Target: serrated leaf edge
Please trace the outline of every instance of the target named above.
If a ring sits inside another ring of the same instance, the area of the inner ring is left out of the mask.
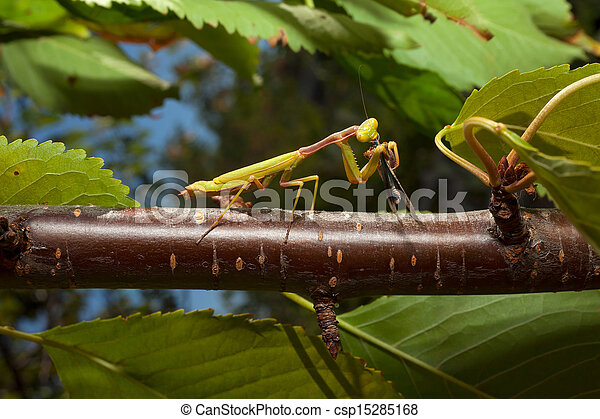
[[[88,157],[86,151],[82,149],[74,149],[65,151],[66,147],[64,143],[57,141],[47,140],[40,143],[36,138],[31,138],[26,140],[18,139],[9,142],[6,136],[0,134],[0,147],[14,147],[20,145],[26,146],[32,148],[38,147],[42,148],[55,146],[57,150],[52,150],[53,155],[43,161],[47,162],[58,157],[67,158],[77,162],[83,162],[90,165],[89,169],[94,169],[98,170],[98,177],[90,178],[91,180],[98,179],[103,179],[112,181],[112,187],[116,187],[123,195],[122,199],[113,194],[107,193],[107,194],[116,198],[118,203],[124,204],[129,201],[134,206],[139,206],[138,202],[128,196],[130,189],[127,185],[123,184],[121,180],[113,177],[114,173],[111,169],[103,168],[104,160],[98,157]],[[11,166],[1,173],[0,176],[4,174]],[[48,174],[47,172],[42,177]]]

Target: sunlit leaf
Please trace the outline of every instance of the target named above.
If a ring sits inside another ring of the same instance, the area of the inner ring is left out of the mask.
[[[104,161],[98,158],[87,158],[84,150],[70,150],[65,152],[65,147],[62,143],[47,141],[41,144],[32,139],[26,141],[18,140],[9,143],[5,137],[0,137],[0,205],[46,204],[55,205],[68,205],[125,206],[132,206],[138,204],[127,196],[129,188],[116,179],[112,178],[112,171],[102,168]]]
[[[147,5],[141,3],[137,6],[117,3],[113,3],[110,8],[89,5],[79,0],[60,0],[61,4],[75,15],[86,20],[86,24],[104,37],[109,39],[133,42],[146,42],[155,48],[168,44],[180,35],[184,36],[195,42],[214,57],[234,69],[240,76],[250,80],[256,79],[257,68],[259,61],[259,48],[237,33],[228,33],[221,24],[217,28],[206,24],[201,29],[197,29],[188,22],[179,20],[174,13],[161,13]]]
[[[475,164],[480,165],[479,161],[465,142],[462,132],[462,123],[471,116],[480,116],[504,123],[512,130],[521,134],[544,106],[555,94],[568,85],[587,76],[600,72],[600,64],[592,64],[570,71],[568,64],[546,69],[540,69],[526,73],[513,71],[500,78],[492,80],[479,90],[475,90],[467,100],[456,120],[452,125],[454,129],[445,136],[454,152],[466,158]],[[531,143],[542,152],[554,156],[563,156],[571,159],[586,161],[596,166],[600,166],[600,136],[597,131],[600,126],[600,85],[594,85],[583,89],[565,99],[550,115],[537,132]],[[502,155],[510,151],[510,147],[493,134],[481,131],[475,131],[478,139],[497,162]]]
[[[342,14],[330,13],[324,10],[301,5],[293,5],[279,2],[238,0],[234,1],[204,0],[80,0],[86,4],[104,7],[120,4],[136,7],[146,5],[163,14],[171,13],[181,19],[186,19],[199,29],[203,28],[205,24],[212,26],[223,25],[228,33],[236,32],[245,37],[266,39],[273,44],[280,41],[287,45],[295,52],[303,48],[313,54],[317,49],[323,52],[342,51],[352,51],[377,52],[385,48],[410,48],[416,46],[411,38],[401,29],[396,30],[393,36],[388,32],[382,30],[377,22],[365,23],[357,22]]]
[[[144,22],[158,22],[172,19],[167,13],[161,13],[150,6],[146,5],[139,1],[133,1],[128,4],[121,4],[118,2],[104,6],[107,2],[99,1],[86,2],[78,0],[57,0],[60,5],[74,15],[83,19],[101,24],[124,24]]]
[[[4,42],[16,39],[39,36],[43,34],[60,33],[64,33],[76,35],[82,37],[89,37],[89,32],[85,26],[79,22],[76,22],[55,0],[0,0],[0,41]]]
[[[528,8],[518,0],[465,0],[457,2],[439,1],[427,1],[427,16],[419,14],[407,17],[378,2],[367,0],[336,0],[356,21],[365,23],[376,22],[383,30],[392,31],[403,30],[418,43],[419,47],[410,49],[392,49],[387,52],[400,64],[437,73],[450,85],[460,89],[467,89],[483,84],[493,77],[517,68],[525,72],[542,66],[562,63],[583,57],[581,49],[566,44],[548,36],[537,27]]]
[[[0,20],[4,26],[10,24],[15,26],[20,25],[31,28],[45,28],[59,21],[67,16],[67,12],[57,3],[51,0],[2,0],[0,3]]]
[[[322,398],[343,397],[392,398],[398,396],[392,385],[378,372],[364,369],[361,361],[344,353],[334,362],[319,337],[309,337],[298,327],[277,325],[274,320],[251,321],[248,315],[212,317],[212,309],[184,314],[183,310],[163,315],[159,313],[144,317],[138,315],[86,322],[41,333],[42,342],[54,361],[63,384],[71,397],[82,398],[151,398],[158,397],[181,398]]]

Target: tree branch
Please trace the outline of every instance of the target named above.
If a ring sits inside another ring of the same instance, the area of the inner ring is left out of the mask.
[[[5,217],[14,225],[16,219],[22,238],[16,250],[0,242],[0,288],[55,288],[228,289],[289,291],[311,296],[318,290],[328,290],[335,299],[360,296],[390,294],[485,294],[600,289],[600,259],[560,211],[549,209],[523,209],[529,235],[525,244],[508,246],[501,243],[488,230],[495,224],[488,210],[454,214],[419,214],[419,222],[406,215],[328,212],[296,216],[287,244],[283,244],[289,221],[289,212],[278,210],[232,210],[198,247],[194,243],[219,214],[220,210],[179,209],[168,212],[150,209],[84,207],[0,206],[0,217]]]

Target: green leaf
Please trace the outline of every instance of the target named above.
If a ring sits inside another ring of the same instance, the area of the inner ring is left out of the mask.
[[[40,340],[52,358],[62,382],[72,398],[152,398],[157,397],[180,398],[334,398],[342,397],[393,398],[398,396],[392,385],[383,378],[381,374],[364,368],[361,361],[345,353],[334,362],[319,337],[307,337],[301,328],[275,324],[274,320],[251,321],[249,315],[213,316],[212,309],[184,314],[182,310],[166,314],[157,313],[144,317],[139,315],[81,323],[66,327],[59,327],[42,333],[29,340]]]
[[[223,26],[213,27],[206,25],[200,30],[196,29],[190,24],[186,22],[175,22],[171,24],[180,33],[199,45],[216,59],[226,64],[236,71],[240,76],[250,80],[258,81],[257,69],[259,62],[259,50],[258,46],[250,44],[248,40],[236,33],[228,33]]]
[[[96,31],[105,32],[120,38],[133,38],[139,40],[146,38],[149,42],[164,40],[168,41],[173,39],[173,35],[181,34],[196,43],[208,52],[216,59],[221,61],[236,71],[240,76],[250,80],[258,80],[257,69],[259,62],[259,48],[237,33],[228,33],[222,25],[215,27],[204,25],[200,31],[188,22],[179,20],[174,13],[161,13],[147,5],[141,4],[137,6],[122,4],[112,4],[110,8],[88,5],[78,0],[59,0],[62,5],[77,16],[90,21],[88,25]]]
[[[3,26],[9,24],[32,28],[46,28],[66,17],[67,13],[59,4],[52,0],[2,0],[0,3],[0,20]]]
[[[510,147],[515,149],[521,158],[535,172],[537,181],[541,183],[550,194],[553,200],[565,214],[571,222],[594,247],[596,252],[600,253],[600,213],[598,209],[600,205],[600,166],[591,164],[587,161],[579,161],[561,157],[552,156],[542,152],[537,148],[521,139],[518,135],[508,131],[501,137]]]
[[[597,397],[600,393],[599,357],[600,343],[597,332],[600,326],[599,295],[597,291],[573,293],[515,295],[505,296],[405,296],[383,297],[368,305],[338,317],[342,329],[342,339],[345,350],[364,358],[369,366],[381,369],[384,373],[406,397],[425,397],[436,398],[457,397],[546,398]],[[356,332],[363,334],[363,339],[356,336]]]
[[[137,2],[133,2],[129,5],[125,4],[111,4],[106,7],[102,7],[103,2],[83,2],[79,0],[58,0],[61,6],[77,17],[90,21],[103,24],[123,24],[145,22],[158,22],[171,19],[173,17],[165,13],[160,13],[151,7]]]
[[[359,23],[342,14],[329,13],[324,10],[300,5],[292,5],[280,2],[239,0],[235,1],[201,0],[80,0],[89,5],[109,7],[114,4],[123,4],[132,6],[147,5],[164,14],[172,12],[179,18],[189,20],[196,28],[201,29],[206,24],[215,27],[220,24],[229,33],[238,32],[242,37],[267,39],[271,42],[281,40],[296,52],[303,48],[312,54],[317,50],[328,53],[334,51],[351,51],[378,52],[385,48],[409,48],[416,45],[403,30],[397,30],[392,37],[376,23],[370,24]]]
[[[4,42],[17,39],[23,38],[40,36],[42,34],[60,33],[71,34],[84,38],[89,36],[89,32],[85,26],[80,23],[73,20],[69,15],[58,3],[53,0],[0,0],[0,41]]]
[[[17,205],[46,203],[52,205],[91,205],[112,207],[116,206],[137,206],[136,202],[127,196],[129,188],[116,179],[112,178],[112,171],[102,168],[104,160],[97,158],[87,158],[84,150],[70,150],[65,152],[65,144],[49,141],[40,144],[34,139],[13,141],[9,144],[5,136],[0,137],[0,205]]]
[[[571,5],[565,0],[522,0],[523,4],[531,14],[534,23],[543,31],[547,34],[561,39],[569,36],[573,34],[578,27],[571,13]]]
[[[358,55],[342,54],[336,54],[335,58],[350,74],[357,74],[360,67],[362,84],[383,102],[392,109],[405,114],[411,119],[420,125],[427,132],[431,132],[438,127],[450,123],[462,106],[463,100],[459,93],[445,84],[443,80],[435,73],[415,69],[397,64],[391,59],[380,56],[371,56],[364,58]]]
[[[600,64],[592,64],[570,71],[568,64],[546,69],[540,69],[526,73],[513,71],[498,79],[493,79],[478,91],[474,91],[466,101],[450,132],[446,136],[453,151],[477,165],[482,166],[466,143],[462,131],[462,123],[471,116],[478,116],[505,123],[511,130],[522,133],[547,102],[559,91],[568,85],[587,76],[600,72]],[[565,99],[550,115],[540,128],[532,140],[532,144],[542,152],[555,156],[563,156],[570,159],[586,161],[596,166],[600,166],[600,137],[597,132],[600,125],[600,85],[594,85],[583,89]],[[493,158],[497,161],[510,151],[510,147],[492,133],[475,130],[477,138]]]
[[[123,52],[113,44],[96,37],[85,40],[67,36],[49,36],[35,39],[26,39],[3,44],[1,51],[2,64],[7,74],[14,83],[40,105],[54,112],[67,112],[86,115],[111,115],[117,117],[124,117],[145,113],[162,103],[165,98],[177,96],[176,88],[127,58]]]
[[[380,4],[405,16],[410,16],[419,13],[423,10],[427,11],[426,10],[427,4],[419,0],[373,0]]]
[[[516,67],[524,72],[543,66],[567,62],[584,56],[581,50],[545,35],[536,25],[527,7],[518,0],[464,0],[459,2],[437,1],[427,1],[427,11],[429,19],[436,18],[433,23],[420,14],[407,17],[377,2],[369,0],[337,0],[356,21],[366,23],[378,22],[379,27],[392,31],[401,30],[409,34],[421,47],[408,50],[391,49],[387,52],[400,64],[437,73],[450,85],[459,89],[469,89],[476,85],[482,85],[491,78],[512,70]]]

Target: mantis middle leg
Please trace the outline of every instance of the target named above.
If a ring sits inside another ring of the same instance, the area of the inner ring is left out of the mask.
[[[315,180],[315,184],[311,208],[311,212],[314,211],[315,202],[318,191],[319,175],[314,175],[303,177],[298,179],[290,180],[289,179],[291,175],[292,169],[288,169],[281,175],[280,185],[283,187],[299,186],[294,202],[291,215],[291,219],[289,224],[284,243],[287,243],[292,223],[293,222],[295,209],[299,200],[301,191],[303,186],[305,182],[311,181]]]

